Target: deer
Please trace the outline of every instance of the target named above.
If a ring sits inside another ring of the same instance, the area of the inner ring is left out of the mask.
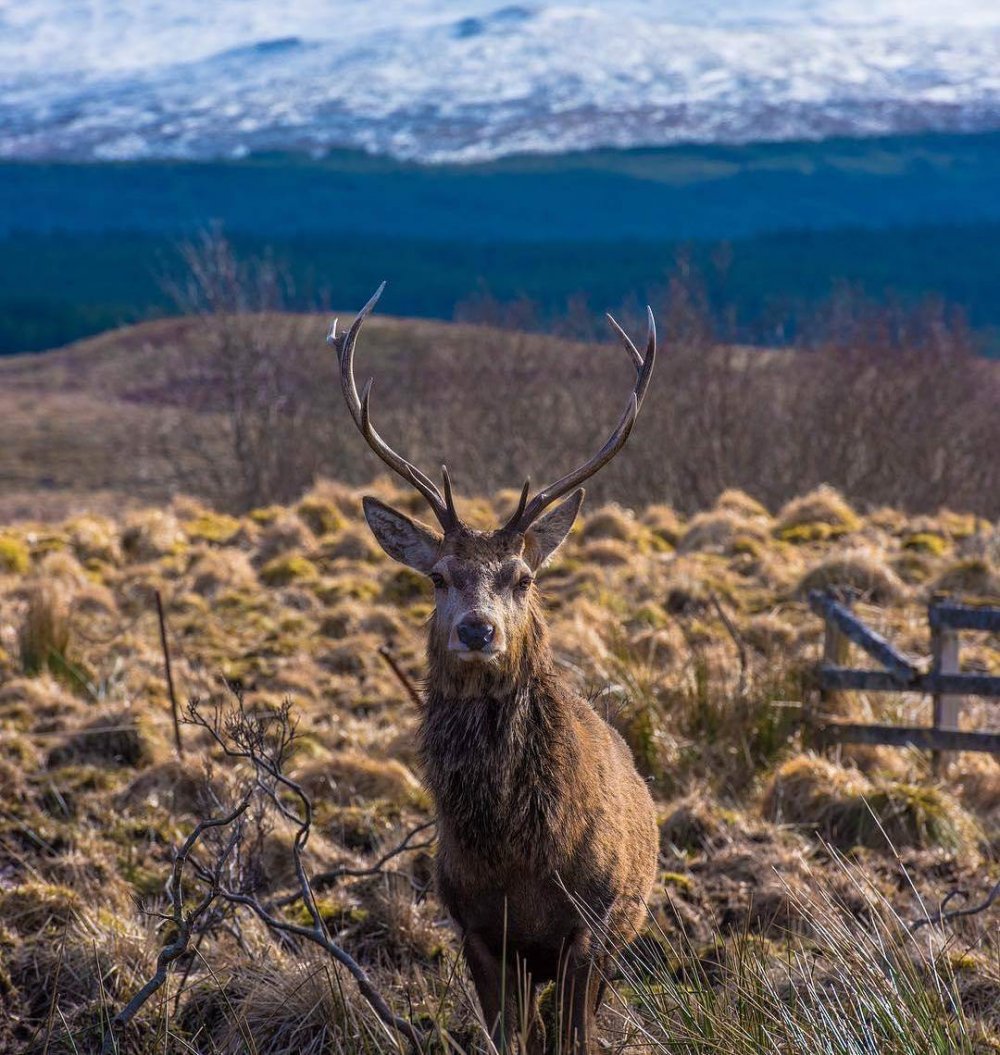
[[[435,862],[436,890],[457,931],[487,1029],[498,1051],[542,1052],[547,1042],[538,1003],[539,987],[553,982],[561,1053],[590,1055],[613,957],[639,935],[657,869],[658,833],[652,797],[623,738],[570,683],[553,658],[536,577],[571,532],[585,495],[581,485],[615,457],[630,436],[650,381],[656,354],[655,322],[647,307],[648,337],[644,356],[612,317],[607,316],[636,369],[635,385],[619,422],[597,454],[530,498],[530,477],[510,518],[494,531],[473,530],[459,519],[447,466],[442,466],[443,491],[422,471],[391,448],[374,427],[371,415],[372,378],[359,393],[354,374],[355,345],[361,328],[382,294],[384,282],[342,335],[334,323],[327,339],[338,355],[343,395],[355,424],[369,446],[388,467],[424,497],[439,526],[437,530],[370,496],[363,498],[364,518],[387,556],[428,577],[436,599],[427,634],[427,673],[417,734],[423,775],[436,807],[438,840]]]

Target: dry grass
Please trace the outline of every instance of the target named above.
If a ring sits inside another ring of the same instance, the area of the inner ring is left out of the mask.
[[[433,599],[428,584],[372,549],[360,517],[359,491],[323,482],[292,508],[266,507],[237,518],[181,498],[164,507],[9,526],[0,535],[21,558],[0,568],[0,1048],[42,1050],[51,1022],[50,1051],[89,1050],[100,1031],[102,1001],[116,1008],[150,970],[150,956],[166,936],[131,900],[135,895],[159,912],[172,850],[207,804],[230,794],[229,770],[192,729],[184,730],[185,758],[175,759],[152,591],[163,595],[179,694],[212,696],[223,675],[261,705],[292,697],[303,735],[289,769],[312,792],[318,810],[308,858],[314,871],[367,865],[430,815],[414,747],[414,708],[377,651],[387,640],[411,678],[421,677],[423,628]],[[964,560],[991,561],[955,553],[962,521],[955,513],[921,521],[885,510],[863,518],[826,489],[786,508],[774,522],[744,494],[722,495],[714,510],[686,521],[665,505],[632,512],[611,504],[588,515],[542,580],[558,659],[627,739],[659,802],[662,873],[651,911],[657,962],[643,976],[653,990],[672,993],[691,940],[707,973],[692,1014],[730,1016],[726,987],[753,981],[739,965],[738,934],[754,934],[753,962],[771,978],[805,936],[822,946],[826,921],[801,901],[808,892],[838,897],[866,922],[878,897],[907,919],[921,911],[869,809],[878,817],[923,897],[933,906],[955,885],[977,893],[997,876],[1000,769],[986,757],[958,756],[940,785],[928,783],[926,761],[912,752],[887,751],[867,759],[864,771],[803,753],[795,707],[819,650],[822,629],[799,597],[812,576],[866,588],[881,632],[927,658],[926,624],[892,568],[903,557],[922,561],[928,590]],[[207,1053],[256,1049],[259,1053],[395,1051],[345,978],[244,922],[240,940],[224,930],[205,939],[179,998],[181,969],[123,1044],[140,1055],[190,1046]],[[319,893],[330,931],[373,972],[395,1006],[447,1028],[463,1051],[482,1048],[453,937],[431,892],[429,852],[424,849],[394,862],[391,875],[334,884]],[[972,1030],[993,1030],[990,919],[965,924],[961,938],[972,951],[957,973]],[[605,1037],[626,1055],[657,1049],[654,1003],[635,978],[602,1021]],[[287,831],[267,833],[263,889],[281,894],[290,880]],[[859,702],[867,714],[889,720],[927,720],[909,696]],[[963,652],[971,669],[1000,670],[1000,644],[988,635],[970,635]],[[850,851],[874,895],[855,893],[821,839]],[[510,507],[511,494],[467,503],[481,519]],[[382,480],[375,491],[418,513],[412,499]],[[920,533],[948,539],[948,547],[906,545]],[[987,729],[997,718],[987,705],[969,717]],[[782,526],[807,526],[808,538],[782,538]],[[894,998],[917,1001],[914,981]],[[962,590],[991,582],[965,575]],[[37,662],[56,651],[68,665]],[[812,999],[800,977],[785,982]]]

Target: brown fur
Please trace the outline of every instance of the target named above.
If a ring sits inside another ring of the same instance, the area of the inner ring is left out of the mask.
[[[441,539],[423,567],[449,572],[448,590],[438,587],[438,606],[429,627],[427,697],[420,730],[424,775],[437,805],[439,824],[437,875],[439,894],[462,933],[465,953],[486,1019],[498,1043],[528,1032],[528,1051],[538,1051],[542,1040],[534,1009],[534,987],[549,980],[558,982],[564,1033],[562,1051],[587,1054],[609,953],[633,940],[642,924],[656,869],[657,835],[652,800],[622,738],[570,687],[554,665],[536,588],[531,585],[520,603],[509,603],[505,590],[511,569],[536,566],[555,548],[540,521],[537,534],[480,533],[464,528]],[[496,621],[507,647],[493,662],[464,662],[449,645],[452,621],[470,604]],[[527,1007],[517,1005],[527,987]],[[500,1007],[501,986],[507,997]]]
[[[530,482],[526,480],[517,508],[502,529],[488,534],[470,529],[458,517],[448,470],[442,465],[443,491],[381,438],[371,423],[371,379],[359,393],[353,367],[357,334],[382,293],[384,282],[343,335],[333,326],[327,341],[337,350],[343,395],[354,422],[375,454],[424,496],[443,530],[442,536],[374,499],[364,499],[365,518],[388,555],[428,575],[435,586],[436,606],[429,633],[429,674],[420,737],[426,779],[437,803],[439,825],[438,884],[441,897],[463,934],[463,948],[486,1021],[501,1049],[519,1034],[531,1054],[544,1042],[534,1005],[537,985],[554,980],[559,1000],[560,1052],[588,1055],[609,955],[636,936],[655,875],[658,840],[652,801],[624,742],[568,685],[554,667],[533,576],[569,534],[584,497],[579,485],[611,460],[627,441],[648,387],[656,356],[655,324],[649,308],[645,356],[609,316],[637,374],[633,390],[616,428],[595,455],[529,499]]]

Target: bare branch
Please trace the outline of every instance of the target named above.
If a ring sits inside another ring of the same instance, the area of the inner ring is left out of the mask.
[[[172,907],[171,922],[178,928],[174,940],[163,947],[158,955],[155,973],[114,1017],[103,1038],[102,1055],[107,1055],[117,1049],[116,1037],[166,981],[172,964],[187,952],[193,928],[198,921],[221,893],[221,870],[236,847],[241,834],[239,826],[234,827],[213,871],[208,874],[208,888],[199,902],[188,913],[184,912],[182,881],[184,867],[197,843],[207,831],[233,825],[245,812],[250,805],[252,790],[248,790],[238,805],[228,815],[199,822],[176,853],[167,887]]]
[[[710,592],[710,599],[725,629],[737,648],[740,668],[737,692],[741,698],[745,696],[748,682],[749,658],[745,640],[722,605],[718,597],[714,592]]]
[[[190,703],[186,720],[205,729],[226,756],[246,761],[253,769],[255,777],[250,794],[269,804],[296,828],[291,849],[298,888],[295,900],[303,900],[311,921],[309,926],[290,923],[274,915],[251,890],[236,889],[220,882],[211,886],[228,903],[248,907],[261,922],[277,934],[302,938],[319,946],[350,972],[363,996],[386,1028],[394,1035],[404,1037],[415,1051],[421,1049],[425,1036],[409,1020],[395,1014],[358,962],[330,937],[315,898],[311,881],[304,864],[303,853],[311,832],[313,816],[312,800],[301,786],[282,770],[297,734],[288,703],[254,713],[248,710],[241,693],[231,690],[236,702],[233,709],[224,713],[217,705],[209,718],[196,700]],[[412,847],[410,839],[429,826],[429,822],[409,833],[397,849],[385,855],[385,860]],[[295,808],[282,798],[282,791],[289,792]],[[198,874],[203,879],[205,869],[201,867]]]
[[[161,646],[164,661],[165,675],[171,707],[175,740],[178,757],[182,759],[184,754],[180,728],[179,711],[174,685],[164,610],[160,590],[155,590],[155,598],[159,627]]]
[[[929,924],[939,924],[974,915],[984,912],[1000,899],[1000,881],[998,881],[984,900],[977,904],[964,908],[948,910],[947,905],[956,900],[968,900],[968,892],[958,889],[953,890],[943,899],[939,912],[914,921],[910,925],[911,932],[915,932],[922,927]]]
[[[314,888],[321,889],[331,885],[341,878],[362,878],[380,874],[388,863],[405,852],[410,852],[430,848],[435,843],[433,838],[414,843],[412,840],[421,833],[436,826],[436,821],[432,820],[422,823],[411,829],[398,844],[386,852],[373,864],[364,868],[354,868],[342,867],[319,873],[312,877],[311,881]],[[284,907],[301,899],[301,892],[296,892],[269,903],[270,908]]]
[[[423,701],[418,691],[409,677],[399,664],[394,654],[389,646],[384,644],[378,650],[380,654],[402,685],[411,700],[418,709],[423,709]]]

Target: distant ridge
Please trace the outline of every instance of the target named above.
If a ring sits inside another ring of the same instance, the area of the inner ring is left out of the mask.
[[[688,142],[747,142],[940,131],[969,132],[1000,128],[1000,6],[986,0],[955,0],[945,6],[925,0],[747,0],[693,4],[670,0],[605,0],[598,4],[536,2],[508,6],[493,0],[387,0],[374,4],[247,4],[234,0],[173,0],[168,4],[115,4],[35,0],[28,18],[14,5],[0,13],[0,158],[103,161],[148,158],[210,159],[277,150],[315,155],[342,148],[425,162],[474,162],[520,153],[556,154],[605,147],[659,146]]]

